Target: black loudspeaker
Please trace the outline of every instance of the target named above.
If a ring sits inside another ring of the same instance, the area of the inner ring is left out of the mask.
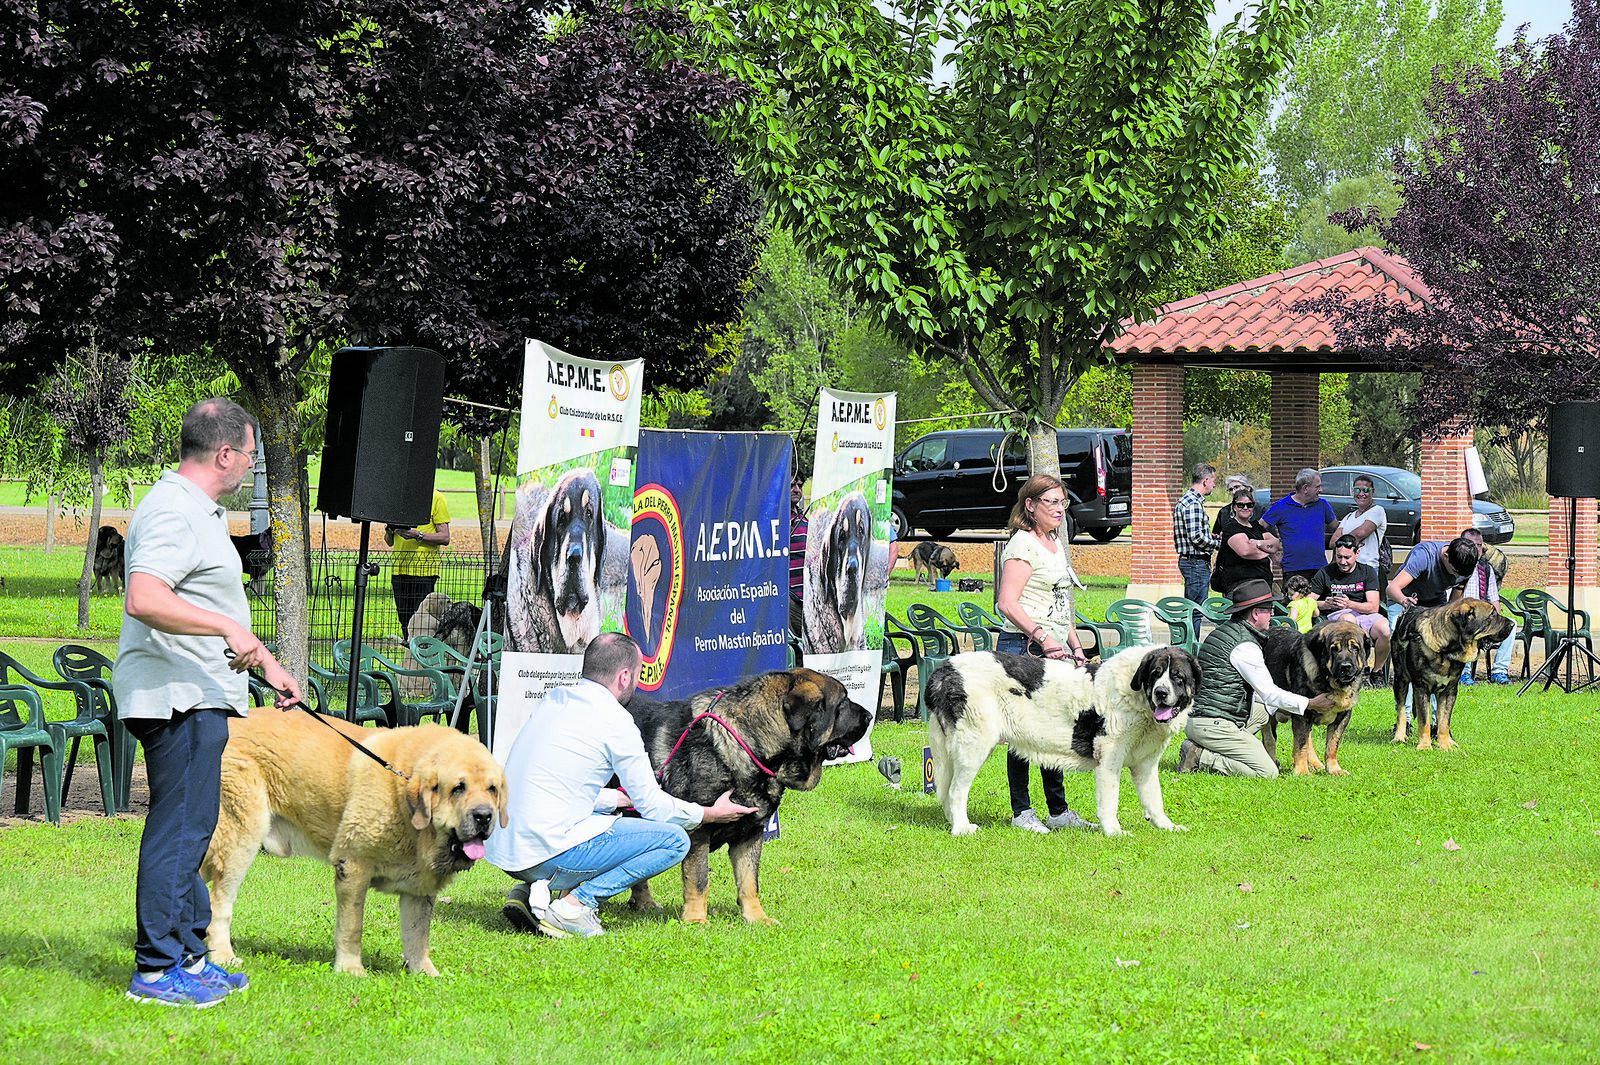
[[[1551,405],[1548,418],[1549,436],[1547,467],[1547,491],[1550,496],[1577,498],[1600,498],[1600,402],[1568,402]]]
[[[318,509],[331,516],[345,515],[355,520],[414,526],[430,522],[442,405],[444,362],[435,351],[412,347],[385,348],[345,348],[334,354],[330,375],[327,422],[318,494]]]

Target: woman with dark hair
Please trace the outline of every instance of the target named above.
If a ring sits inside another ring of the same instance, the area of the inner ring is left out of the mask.
[[[1256,579],[1272,582],[1271,558],[1279,549],[1278,537],[1256,519],[1254,495],[1246,489],[1235,492],[1229,507],[1220,518],[1218,533],[1222,541],[1216,557],[1216,565],[1213,573],[1212,590],[1226,596],[1240,581]]]
[[[1044,657],[1083,665],[1085,657],[1075,629],[1074,576],[1067,547],[1057,537],[1064,522],[1067,492],[1061,480],[1044,474],[1032,476],[1021,488],[1007,528],[1013,534],[1003,550],[996,585],[996,608],[1007,624],[997,646],[1004,653],[1027,654],[1031,643]],[[1007,773],[1014,827],[1041,833],[1060,827],[1098,828],[1071,810],[1065,797],[1063,770],[1041,767],[1040,772],[1047,804],[1047,818],[1042,821],[1032,807],[1029,791],[1029,763],[1008,750]]]

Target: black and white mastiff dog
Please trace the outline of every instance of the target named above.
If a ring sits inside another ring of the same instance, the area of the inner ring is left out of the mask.
[[[969,835],[977,829],[967,818],[967,797],[977,773],[997,745],[1004,742],[1028,762],[1074,771],[1094,772],[1097,817],[1107,836],[1124,835],[1118,815],[1121,771],[1126,766],[1146,817],[1159,829],[1185,832],[1165,814],[1157,770],[1159,760],[1173,735],[1184,730],[1201,674],[1196,658],[1179,648],[1160,645],[1130,649],[1095,667],[996,652],[973,652],[952,657],[935,669],[928,688],[929,734],[936,788],[954,836]]]

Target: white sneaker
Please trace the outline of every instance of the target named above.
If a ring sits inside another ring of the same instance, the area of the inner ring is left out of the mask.
[[[1061,814],[1047,817],[1045,823],[1050,829],[1071,828],[1090,830],[1098,830],[1100,826],[1095,822],[1083,818],[1069,807]]]
[[[583,938],[605,935],[596,910],[581,903],[572,895],[566,895],[548,905],[541,923],[557,929],[566,934]]]
[[[1014,817],[1011,822],[1013,826],[1031,832],[1045,834],[1051,830],[1039,818],[1033,809],[1029,808]]]

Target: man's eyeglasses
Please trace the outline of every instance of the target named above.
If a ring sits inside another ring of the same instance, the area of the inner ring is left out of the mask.
[[[249,461],[254,464],[257,454],[256,449],[245,449],[229,445],[224,445],[218,452],[230,451],[242,454],[248,457]]]

